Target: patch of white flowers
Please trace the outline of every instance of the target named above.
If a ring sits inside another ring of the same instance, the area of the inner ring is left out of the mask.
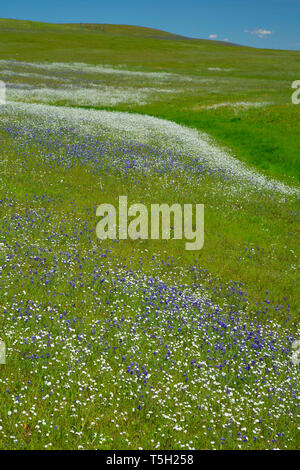
[[[173,78],[177,80],[190,81],[194,79],[188,76],[175,73],[161,72],[149,72],[134,70],[130,70],[126,65],[110,66],[112,65],[99,64],[95,65],[84,63],[34,63],[18,61],[0,60],[0,66],[19,68],[19,67],[45,71],[60,72],[83,73],[92,74],[121,75],[135,77],[147,78],[153,80],[168,81]]]
[[[178,153],[186,154],[197,159],[213,169],[225,171],[233,178],[238,186],[242,185],[259,190],[268,190],[280,192],[287,195],[299,194],[299,188],[289,186],[279,181],[266,177],[258,171],[250,168],[232,155],[229,150],[222,148],[214,143],[208,134],[175,123],[171,121],[134,113],[106,111],[100,110],[89,110],[59,106],[49,106],[41,104],[10,103],[1,108],[0,112],[7,113],[11,117],[25,112],[27,116],[38,117],[37,126],[42,118],[43,125],[63,126],[67,123],[71,123],[77,126],[84,133],[98,134],[106,130],[113,133],[115,137],[140,143],[156,145]]]
[[[229,68],[213,67],[209,67],[208,70],[211,71],[229,72],[233,70],[234,69]]]
[[[171,92],[166,90],[151,88],[132,88],[126,89],[110,86],[98,86],[97,89],[74,87],[60,88],[41,88],[23,89],[9,88],[7,93],[8,99],[12,101],[31,102],[36,101],[40,103],[53,104],[63,101],[75,105],[113,106],[122,103],[133,104],[145,104],[151,97],[152,101],[158,94]]]
[[[212,105],[208,105],[202,106],[202,109],[217,109],[223,107],[230,107],[235,109],[246,108],[254,108],[267,106],[273,104],[273,102],[245,102],[241,101],[243,102],[238,102],[232,103],[228,102],[222,103],[217,103]]]

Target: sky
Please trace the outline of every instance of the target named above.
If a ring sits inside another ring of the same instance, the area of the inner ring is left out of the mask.
[[[7,2],[1,2],[0,11],[0,17],[58,23],[78,23],[82,22],[97,23],[125,24],[152,27],[194,38],[224,40],[235,43],[263,48],[300,50],[300,0],[50,0],[12,0]]]

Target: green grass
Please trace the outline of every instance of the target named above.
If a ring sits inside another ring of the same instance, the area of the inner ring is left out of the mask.
[[[199,112],[193,110],[180,112],[166,106],[161,106],[153,112],[153,107],[147,107],[142,112],[152,111],[153,114],[185,125],[203,130],[214,137],[217,142],[229,148],[233,154],[246,163],[273,177],[287,181],[293,184],[300,184],[300,170],[299,153],[295,144],[300,134],[300,128],[299,111],[297,107],[292,105],[276,105],[263,108],[251,109],[234,113],[229,109],[224,108]]]
[[[110,176],[101,179],[102,191],[99,195],[99,175],[92,176],[89,171],[83,172],[81,167],[67,170],[59,167],[45,173],[43,169],[39,170],[38,148],[26,145],[26,154],[30,156],[30,167],[34,167],[28,174],[13,163],[18,157],[14,150],[13,140],[7,140],[7,144],[2,150],[8,160],[6,164],[5,179],[7,192],[20,196],[20,203],[26,205],[27,198],[42,193],[47,187],[47,195],[56,199],[62,198],[62,203],[57,202],[56,217],[67,217],[71,214],[65,209],[71,207],[73,202],[80,211],[80,217],[84,218],[84,208],[107,202],[117,207],[119,194],[129,194],[128,204],[141,201],[148,206],[152,203],[163,201],[171,205],[176,202],[188,201],[193,204],[205,201],[205,222],[206,232],[205,249],[195,252],[186,251],[184,247],[185,241],[163,242],[169,256],[174,258],[177,268],[197,262],[226,283],[234,280],[242,283],[247,288],[251,309],[255,307],[264,297],[266,290],[272,304],[280,304],[291,305],[293,313],[299,309],[298,287],[294,270],[282,269],[283,265],[291,266],[296,262],[299,249],[297,241],[297,217],[294,211],[298,205],[295,198],[282,200],[282,195],[271,197],[265,195],[249,194],[247,190],[241,191],[238,200],[235,194],[230,195],[231,187],[224,184],[216,190],[214,181],[202,179],[200,184],[186,184],[185,179],[174,187],[165,178],[149,177],[137,185],[132,179],[125,180]],[[112,245],[117,257],[133,258],[136,268],[139,262],[139,250],[131,254],[136,242],[129,242]],[[142,241],[142,249],[147,248],[150,254],[144,256],[147,267],[151,261],[151,257],[160,247],[161,241]],[[279,315],[278,320],[285,322],[286,318]]]
[[[8,351],[7,364],[0,369],[0,449],[139,449],[212,449],[262,449],[299,447],[295,394],[297,390],[297,368],[289,361],[291,343],[298,333],[299,281],[297,262],[299,258],[299,201],[297,197],[254,190],[204,176],[196,180],[175,172],[166,175],[96,171],[88,159],[82,164],[73,147],[92,144],[66,130],[57,138],[40,136],[27,115],[21,113],[0,124],[0,175],[1,209],[0,256],[1,267],[0,332]],[[130,70],[169,72],[191,77],[196,81],[174,81],[171,94],[143,105],[123,103],[106,109],[153,115],[205,131],[240,160],[266,174],[291,184],[299,183],[299,107],[291,105],[291,81],[300,78],[299,52],[262,50],[214,43],[210,41],[181,39],[160,31],[116,25],[59,25],[0,19],[0,58],[34,62],[84,62],[92,64],[126,65]],[[205,203],[205,245],[199,253],[184,250],[185,240],[99,242],[95,235],[95,208],[103,202],[118,205],[118,196],[128,195],[129,203]],[[155,297],[151,288],[141,285],[141,274],[161,279],[167,286],[186,285],[194,295],[209,296],[203,312],[179,302],[175,315],[167,307],[167,300]],[[241,101],[272,101],[272,105],[244,110],[231,108],[204,109],[206,105]],[[150,86],[146,79],[116,76],[101,77],[103,83],[121,87]],[[23,130],[27,126],[35,137],[8,132],[6,128],[13,124]],[[122,278],[125,271],[134,273],[134,284],[126,289]],[[22,77],[22,83],[39,84],[39,78]],[[72,166],[61,160],[69,151],[73,155]],[[232,69],[228,71],[208,71],[209,66]],[[132,363],[137,370],[131,376],[127,369]],[[150,373],[144,385],[143,366]],[[170,348],[172,361],[164,356]],[[228,421],[228,413],[236,418],[234,422]],[[70,104],[63,100],[56,103],[61,106]],[[255,349],[255,339],[262,348]]]
[[[196,448],[222,448],[220,439],[224,437],[226,449],[259,449],[276,447],[297,448],[296,422],[285,413],[276,419],[276,400],[253,392],[257,386],[264,387],[253,373],[237,380],[238,364],[232,364],[220,379],[222,387],[229,387],[238,404],[240,421],[229,427],[226,417],[230,404],[212,379],[216,361],[212,358],[208,371],[188,372],[192,383],[187,390],[169,390],[167,385],[181,383],[182,376],[162,359],[158,363],[153,355],[156,345],[146,338],[131,340],[133,316],[143,307],[143,297],[138,290],[131,295],[116,289],[113,272],[121,267],[167,279],[169,283],[179,282],[199,286],[226,309],[228,303],[245,311],[245,323],[260,321],[266,324],[274,320],[296,331],[298,303],[297,284],[293,268],[299,252],[295,230],[294,201],[243,192],[236,198],[222,188],[216,187],[214,181],[202,180],[201,184],[188,184],[178,178],[176,188],[172,183],[173,177],[160,178],[150,176],[139,184],[136,177],[108,176],[101,178],[101,193],[99,189],[99,177],[80,165],[67,169],[58,163],[48,170],[41,164],[38,145],[24,143],[21,154],[15,143],[5,133],[1,135],[3,153],[7,159],[4,169],[7,195],[14,195],[14,204],[1,209],[6,244],[17,247],[17,265],[9,276],[9,268],[5,268],[5,297],[2,301],[4,312],[0,322],[9,351],[7,366],[2,366],[0,386],[5,397],[0,406],[6,436],[0,439],[0,448],[50,449],[130,449],[159,447],[163,449]],[[118,205],[118,194],[128,194],[130,203],[142,201],[147,205],[154,202],[205,201],[205,248],[198,253],[184,251],[184,241],[158,242],[153,241],[108,243],[98,249],[94,260],[84,229],[85,222],[93,235],[95,224],[94,206],[104,202]],[[92,342],[89,325],[110,318],[105,302],[116,305],[129,324],[121,330],[125,343],[119,347],[117,328],[108,329],[104,336],[109,345],[118,349],[111,355],[100,345],[88,352],[77,340],[81,336]],[[128,381],[124,368],[120,367],[121,356],[126,356],[133,343],[152,373],[149,383],[159,395],[155,397],[146,387],[144,399],[139,398],[140,382]],[[172,359],[179,362],[186,353],[190,361],[198,351],[190,345],[192,330],[181,331]],[[109,273],[107,286],[91,281],[91,274],[98,265],[97,260],[106,247],[112,254],[100,261],[101,271]],[[32,208],[36,214],[49,213],[50,217],[26,226],[22,217]],[[23,318],[30,304],[22,305],[26,298],[39,302],[40,308],[32,307],[32,316]],[[172,423],[162,417],[167,411],[178,419],[178,431],[174,431]],[[207,410],[190,413],[185,404],[195,409],[193,395]],[[22,230],[10,230],[9,225],[17,212]],[[72,263],[62,253],[80,253],[82,267],[72,258]],[[254,423],[252,400],[263,403],[263,407],[257,404],[259,423]],[[242,295],[230,295],[233,280],[238,282]],[[144,327],[155,333],[162,327],[154,318],[151,324]],[[275,372],[277,388],[283,387],[285,374]],[[111,368],[107,374],[99,362],[101,353]],[[56,274],[47,280],[43,276],[55,263]],[[68,348],[77,359],[75,364],[60,338],[70,341]],[[164,340],[172,344],[174,340],[173,332],[165,331]],[[68,279],[79,279],[83,286],[70,287]],[[55,344],[54,352],[45,344],[49,334]],[[201,345],[201,357],[209,356],[209,346]],[[44,240],[54,230],[53,246]],[[281,352],[275,351],[276,360],[285,362]],[[95,305],[94,292],[99,292],[100,305]],[[271,357],[264,359],[271,371],[273,362]],[[35,196],[47,193],[46,200],[35,200]],[[11,314],[19,302],[19,317]],[[240,432],[248,437],[246,441],[236,439]],[[159,375],[159,367],[163,368],[168,377]],[[21,165],[22,154],[31,157]],[[69,333],[65,321],[71,321],[72,328]],[[209,326],[210,334],[214,335],[214,323]],[[175,405],[183,402],[184,413]],[[247,396],[247,386],[250,394],[245,402],[239,398]],[[252,435],[259,436],[256,442],[251,442]],[[44,360],[46,351],[50,354],[49,360]],[[197,265],[200,271],[188,269]],[[229,353],[221,359],[232,359]],[[80,239],[73,238],[77,230]],[[29,360],[35,353],[36,361]],[[42,339],[31,340],[32,335]],[[207,399],[208,390],[213,399]],[[285,438],[278,437],[283,431]]]
[[[173,120],[179,123],[205,130],[220,143],[231,148],[237,157],[259,168],[271,176],[286,178],[292,176],[299,184],[299,154],[298,150],[300,145],[299,114],[300,107],[291,104],[291,83],[300,77],[299,52],[293,51],[265,50],[245,47],[224,45],[204,40],[163,39],[143,37],[150,32],[144,28],[101,25],[100,29],[91,29],[78,25],[59,25],[11,20],[0,20],[0,54],[2,59],[14,59],[27,61],[70,62],[83,62],[94,64],[126,65],[142,71],[164,71],[186,74],[198,79],[209,78],[215,81],[211,83],[200,83],[197,88],[185,84],[181,94],[170,95],[166,101],[144,106],[130,105],[130,110]],[[202,106],[216,103],[240,101],[265,101],[275,103],[265,108],[253,109],[236,114],[232,109],[221,108],[214,110],[204,110]],[[225,72],[208,71],[209,66],[233,70]],[[116,109],[128,109],[128,105],[114,107]]]

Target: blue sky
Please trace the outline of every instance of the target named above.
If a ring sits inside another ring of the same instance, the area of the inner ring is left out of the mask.
[[[300,50],[300,0],[103,0],[12,0],[5,2],[1,2],[0,17],[5,18],[26,19],[49,22],[81,22],[127,24],[152,27],[192,37],[225,40],[236,43],[265,48],[289,49]]]

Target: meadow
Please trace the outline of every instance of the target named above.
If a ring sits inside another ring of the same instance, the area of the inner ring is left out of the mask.
[[[8,347],[6,365],[0,365],[0,449],[295,449],[299,447],[298,403],[299,381],[299,357],[293,346],[299,338],[299,107],[291,103],[291,82],[300,78],[300,52],[263,50],[183,38],[151,29],[105,25],[56,25],[0,19],[0,79],[6,83],[7,104],[0,106],[0,191],[0,337]],[[96,207],[103,202],[118,205],[119,195],[127,195],[130,203],[203,203],[205,207],[205,243],[201,251],[185,251],[185,240],[97,240],[96,233]]]

